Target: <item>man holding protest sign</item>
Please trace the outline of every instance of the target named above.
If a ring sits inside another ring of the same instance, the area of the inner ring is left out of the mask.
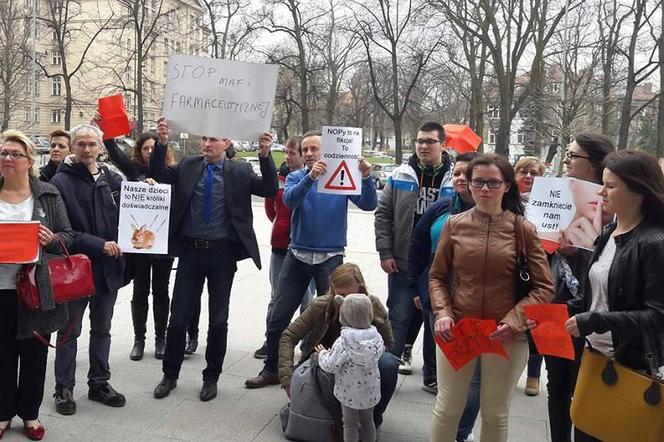
[[[180,256],[171,306],[171,315],[167,333],[167,342],[163,365],[163,378],[154,390],[155,398],[164,398],[176,387],[185,349],[185,334],[195,306],[195,297],[200,297],[206,278],[208,283],[209,303],[209,323],[206,354],[207,367],[203,371],[203,385],[200,394],[201,401],[208,401],[217,397],[217,385],[226,351],[230,293],[237,261],[251,257],[260,269],[260,256],[252,223],[251,194],[272,198],[278,190],[277,170],[270,154],[272,135],[264,132],[259,139],[259,158],[262,177],[258,177],[247,163],[226,161],[225,151],[230,145],[229,138],[203,137],[202,155],[185,157],[178,165],[166,166],[166,145],[168,141],[168,128],[165,118],[160,118],[157,130],[160,139],[150,159],[150,173],[157,181],[174,185],[173,207],[171,211],[171,243],[170,252]]]
[[[307,168],[289,173],[283,197],[284,204],[293,211],[291,221],[291,242],[279,276],[277,292],[268,326],[267,339],[267,356],[264,369],[255,377],[245,381],[246,388],[259,388],[280,383],[277,373],[279,354],[279,341],[282,333],[289,324],[311,279],[315,278],[318,295],[326,294],[329,287],[329,276],[343,261],[344,250],[346,245],[347,211],[348,199],[365,212],[375,210],[377,200],[375,184],[371,177],[371,165],[359,156],[355,167],[361,171],[361,194],[352,196],[326,193],[321,193],[316,184],[327,171],[327,163],[322,160],[321,132],[308,132],[302,137],[301,146]]]

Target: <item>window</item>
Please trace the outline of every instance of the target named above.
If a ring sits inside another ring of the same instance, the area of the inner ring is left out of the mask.
[[[497,144],[496,143],[496,135],[494,131],[493,130],[489,130],[488,133],[488,144],[493,145]]]
[[[52,95],[55,96],[61,96],[62,88],[62,80],[60,76],[57,76],[52,78]]]
[[[176,54],[181,54],[181,44],[180,42],[176,42]]]
[[[523,130],[521,128],[517,133],[517,144],[524,144],[525,142],[525,135]]]
[[[168,61],[164,61],[163,64],[163,71],[164,79],[167,79],[168,75]]]
[[[554,92],[559,92],[559,87],[558,83],[553,83],[551,88],[552,88],[553,93]]]
[[[54,49],[53,51],[52,49],[52,64],[57,66],[61,65],[61,56],[60,51]]]
[[[26,107],[24,110],[24,120],[25,122],[29,122],[31,121],[30,117],[31,111],[30,107]]]
[[[489,105],[488,108],[489,117],[492,119],[499,119],[500,117],[500,110],[499,106],[497,106]]]
[[[155,74],[156,64],[155,58],[154,56],[150,56],[148,60],[149,69],[151,77],[154,78]]]
[[[61,122],[62,110],[60,109],[56,109],[51,111],[51,123],[59,123]]]
[[[131,98],[129,94],[125,94],[124,98],[125,104],[125,108],[128,109],[130,108],[131,102]]]
[[[53,29],[52,32],[52,41],[57,41],[58,37],[57,39],[57,33],[55,29]]]

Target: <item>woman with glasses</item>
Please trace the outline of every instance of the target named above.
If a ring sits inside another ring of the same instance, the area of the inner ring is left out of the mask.
[[[562,247],[549,257],[555,290],[554,303],[566,303],[579,293],[579,287],[583,287],[592,252],[587,249],[592,249],[600,229],[584,221],[585,217],[575,219],[563,235]],[[552,442],[571,442],[572,424],[569,411],[576,381],[577,367],[574,361],[553,356],[544,356],[547,372],[548,411]],[[604,167],[603,162],[604,158],[615,149],[610,138],[602,134],[585,132],[577,135],[566,151],[564,160],[565,176],[601,185]],[[579,430],[575,430],[575,439],[580,440],[585,435]],[[570,242],[585,246],[585,248],[570,247]],[[577,351],[581,349],[581,341],[576,342]]]
[[[530,156],[524,156],[519,159],[515,165],[514,168],[517,184],[523,201],[527,203],[535,178],[538,177],[543,176],[546,170],[545,165],[538,158]]]
[[[46,257],[46,253],[61,254],[60,243],[70,246],[73,236],[66,210],[59,193],[54,186],[39,180],[36,165],[37,154],[34,145],[25,135],[17,131],[6,131],[2,136],[0,153],[0,221],[7,222],[39,221],[39,243],[41,247],[36,265],[36,279],[40,290],[41,310],[25,310],[18,301],[16,286],[17,274],[21,268],[21,264],[0,264],[0,440],[9,429],[12,419],[17,416],[22,419],[26,436],[33,440],[42,440],[45,430],[39,420],[39,411],[43,397],[48,347],[42,344],[35,333],[49,341],[51,333],[66,326],[68,317],[65,307],[54,303]]]
[[[664,178],[655,158],[648,153],[631,150],[625,150],[608,154],[604,161],[603,184],[599,194],[602,198],[602,210],[616,214],[616,221],[605,228],[599,238],[581,295],[569,302],[572,317],[566,322],[566,328],[573,337],[585,337],[594,348],[623,364],[634,369],[656,375],[664,364],[664,277],[661,267],[664,262]],[[576,441],[599,440],[588,436],[581,438],[575,436]],[[646,354],[651,354],[652,358],[648,360]]]
[[[553,297],[553,288],[546,256],[532,224],[522,218],[523,235],[531,279],[530,291],[521,299],[516,300],[517,250],[516,234],[517,218],[523,215],[523,207],[513,169],[504,157],[491,154],[478,156],[468,167],[467,172],[470,190],[476,206],[451,218],[444,226],[430,271],[429,284],[432,308],[436,319],[434,332],[448,342],[454,339],[452,328],[462,318],[492,319],[496,321],[497,329],[489,336],[503,345],[510,358],[505,359],[494,354],[483,354],[456,371],[441,351],[437,349],[438,390],[430,440],[437,442],[453,442],[457,434],[457,428],[465,405],[470,382],[477,362],[481,361],[481,413],[482,417],[481,440],[507,441],[509,409],[515,386],[528,360],[528,346],[525,333],[527,326],[522,306],[549,302]]]

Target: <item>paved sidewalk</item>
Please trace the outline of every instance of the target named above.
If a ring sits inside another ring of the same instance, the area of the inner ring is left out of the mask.
[[[264,267],[260,272],[248,259],[239,264],[232,292],[228,350],[219,386],[219,397],[211,402],[203,403],[198,398],[204,361],[205,341],[201,342],[197,354],[184,362],[178,386],[166,399],[154,400],[152,390],[161,378],[161,362],[153,358],[154,342],[148,340],[144,359],[138,362],[130,361],[128,357],[133,341],[130,311],[131,287],[125,287],[119,295],[115,311],[111,360],[113,386],[127,396],[127,405],[116,410],[87,400],[87,326],[79,342],[77,377],[79,384],[74,393],[79,411],[74,416],[64,417],[55,412],[52,396],[54,385],[52,361],[54,352],[50,353],[44,401],[41,411],[41,419],[47,429],[45,441],[163,441],[172,440],[195,441],[206,440],[229,441],[284,441],[277,414],[287,397],[277,386],[252,391],[244,388],[244,380],[257,374],[262,367],[262,362],[253,358],[253,351],[261,345],[265,326],[265,315],[269,294],[268,274],[270,225],[264,215],[261,203],[254,203],[254,221]],[[379,441],[386,442],[423,441],[428,439],[434,396],[421,390],[421,340],[417,341],[414,359],[414,375],[400,377],[397,391],[386,413],[384,423],[379,432]],[[362,269],[370,291],[385,301],[387,292],[386,276],[380,268],[378,256],[374,249],[373,214],[350,210],[347,261],[357,263]],[[510,421],[510,441],[544,442],[549,441],[545,392],[534,398],[524,396],[525,373],[515,392]],[[14,428],[4,438],[9,441],[26,440],[20,430],[20,420],[14,419]],[[207,306],[203,303],[201,337],[205,336],[207,328]],[[148,329],[151,334],[152,320],[150,312]]]

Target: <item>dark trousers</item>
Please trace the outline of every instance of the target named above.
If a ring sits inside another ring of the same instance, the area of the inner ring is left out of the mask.
[[[434,338],[434,328],[433,313],[431,310],[430,302],[422,302],[422,311],[415,309],[414,313],[414,317],[421,319],[419,320],[414,319],[411,323],[411,327],[415,324],[423,323],[424,332],[423,341],[423,367],[422,369],[424,382],[436,380],[436,346]],[[426,299],[428,299],[428,271],[422,274],[417,282],[417,289],[420,294],[426,292]],[[412,328],[409,333],[413,332],[416,335],[410,343],[415,341],[419,328],[418,324],[418,329],[414,331]]]
[[[573,426],[570,415],[570,409],[578,372],[578,361],[572,361],[567,359],[550,356],[544,356],[546,363],[547,375],[548,409],[552,442],[571,442],[571,437]],[[574,441],[579,442],[594,442],[599,440],[574,427]],[[574,343],[577,359],[583,353],[583,341],[575,338]]]
[[[289,250],[284,261],[279,277],[278,287],[267,329],[267,357],[265,361],[265,370],[270,373],[277,373],[279,353],[279,342],[281,335],[290,323],[293,316],[299,306],[312,278],[314,278],[318,295],[326,294],[329,288],[329,276],[337,267],[343,263],[343,255],[337,255],[330,258],[323,263],[312,265],[303,262],[297,259],[291,250]]]
[[[395,342],[390,351],[396,356],[400,358],[407,340],[409,328],[416,309],[413,300],[416,292],[409,285],[408,275],[406,271],[400,271],[388,275],[388,294],[387,303],[388,313],[393,332]]]
[[[237,268],[235,258],[235,248],[232,242],[216,247],[202,250],[196,249],[190,244],[185,245],[180,256],[171,306],[171,314],[167,332],[166,350],[163,362],[163,373],[167,378],[178,379],[184,355],[187,329],[190,323],[196,304],[200,299],[205,281],[207,278],[209,299],[209,322],[206,353],[206,367],[203,371],[203,379],[216,382],[220,376],[227,347],[227,337],[230,295],[235,272]]]
[[[173,258],[156,258],[149,255],[142,255],[136,254],[131,257],[134,269],[133,294],[131,303],[132,317],[135,339],[144,340],[146,336],[146,326],[149,307],[148,300],[150,293],[150,285],[152,286],[154,326],[156,339],[165,339],[169,307],[169,281],[171,269],[173,262]]]
[[[111,339],[111,324],[118,291],[109,291],[104,284],[99,284],[95,281],[95,294],[90,298],[85,298],[74,301],[68,302],[69,320],[73,325],[57,332],[59,345],[56,350],[55,367],[56,389],[67,388],[73,389],[75,382],[77,347],[77,341],[81,333],[83,317],[89,303],[90,334],[89,349],[89,359],[88,384],[90,388],[96,388],[104,386],[111,377],[109,362]]]
[[[529,349],[529,357],[527,367],[527,377],[539,379],[541,374],[541,368],[543,361],[543,357],[538,352],[530,333],[527,334],[528,339]]]
[[[44,393],[44,387],[48,348],[35,338],[21,340],[17,340],[17,295],[15,290],[0,290],[0,421],[8,421],[17,415],[24,420],[36,420],[39,415],[39,411]],[[49,340],[50,335],[44,338]]]

